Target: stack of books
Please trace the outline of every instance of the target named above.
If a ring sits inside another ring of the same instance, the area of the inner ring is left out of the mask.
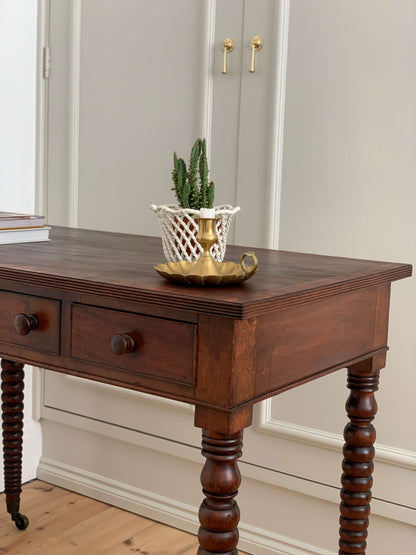
[[[0,211],[0,244],[20,243],[27,242],[48,241],[50,227],[45,226],[45,217],[43,216],[30,215],[18,213]]]

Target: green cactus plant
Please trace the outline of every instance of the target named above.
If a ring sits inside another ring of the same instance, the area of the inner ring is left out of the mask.
[[[204,208],[213,208],[215,192],[214,182],[208,182],[208,175],[209,172],[206,151],[206,140],[205,139],[197,139],[192,147],[188,170],[186,164],[182,158],[178,158],[175,151],[173,157],[174,167],[172,173],[172,178],[174,186],[171,190],[174,192],[179,205],[183,208],[191,208],[197,210]],[[199,175],[199,184],[198,181],[198,173]]]

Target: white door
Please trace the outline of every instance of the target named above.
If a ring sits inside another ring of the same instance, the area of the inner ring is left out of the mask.
[[[44,204],[50,223],[106,230],[157,235],[160,231],[148,205],[175,201],[171,189],[172,151],[187,157],[195,137],[207,136],[211,177],[216,183],[216,203],[240,204],[243,209],[237,223],[237,241],[255,245],[270,244],[270,230],[276,228],[277,202],[275,198],[279,157],[279,136],[283,96],[281,88],[284,54],[281,18],[284,2],[244,0],[174,0],[122,0],[61,0],[49,3],[49,38],[51,66],[48,88],[49,101],[48,110],[47,191]],[[257,34],[265,40],[265,45],[256,56],[255,74],[249,72],[251,38]],[[227,59],[228,74],[222,75],[222,41],[232,37],[236,46]]]

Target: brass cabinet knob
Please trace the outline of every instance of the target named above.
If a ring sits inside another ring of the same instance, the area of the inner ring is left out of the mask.
[[[32,314],[19,313],[15,316],[14,321],[14,325],[15,329],[19,334],[24,336],[28,334],[32,331],[38,329],[39,325],[39,321],[36,315]]]
[[[117,355],[121,355],[133,352],[135,349],[135,343],[133,338],[128,334],[117,334],[112,337],[111,342],[111,349],[113,353]]]

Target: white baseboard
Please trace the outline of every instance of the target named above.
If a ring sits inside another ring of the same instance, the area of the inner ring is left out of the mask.
[[[49,458],[42,457],[38,469],[37,478],[58,485],[65,488],[155,520],[191,533],[196,534],[198,529],[198,523],[197,518],[198,508],[193,506],[178,502],[177,500],[166,497],[116,481],[100,475],[71,466]],[[241,522],[239,526],[240,536],[239,548],[255,555],[336,555],[331,552]]]

